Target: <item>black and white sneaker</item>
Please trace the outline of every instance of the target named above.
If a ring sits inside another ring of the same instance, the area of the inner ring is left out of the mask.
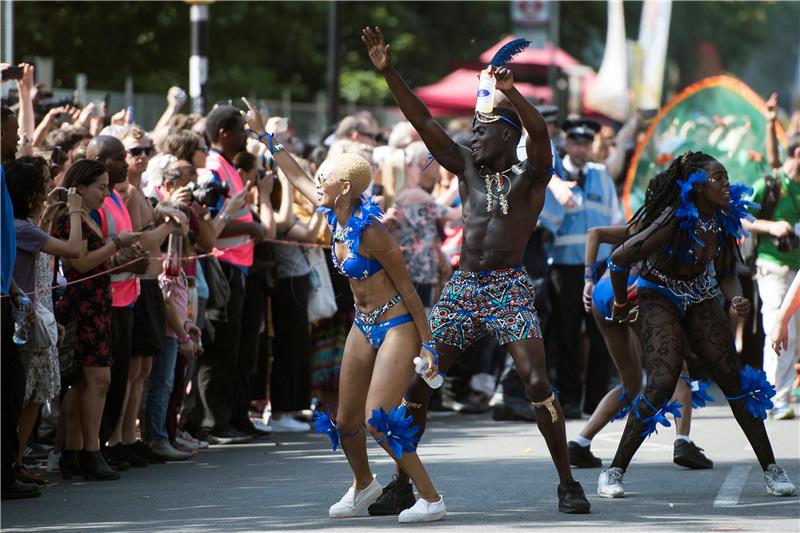
[[[602,460],[599,458],[593,455],[589,446],[582,446],[574,441],[568,441],[568,450],[570,465],[579,468],[594,468],[602,466]]]
[[[676,440],[674,444],[674,463],[680,466],[692,469],[713,469],[713,462],[703,454],[703,449],[696,446],[693,442],[681,440]]]
[[[407,482],[402,484],[395,475],[390,483],[383,489],[382,493],[375,502],[368,507],[369,514],[373,516],[379,516],[398,515],[403,511],[412,507],[416,501],[411,484]]]

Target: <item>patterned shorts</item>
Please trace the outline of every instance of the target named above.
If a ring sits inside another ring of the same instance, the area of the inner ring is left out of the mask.
[[[445,287],[439,301],[432,309],[429,318],[430,326],[435,340],[464,350],[486,334],[492,334],[501,345],[529,338],[542,338],[538,316],[534,307],[535,296],[532,284],[526,270],[520,267],[481,272],[456,271]]]

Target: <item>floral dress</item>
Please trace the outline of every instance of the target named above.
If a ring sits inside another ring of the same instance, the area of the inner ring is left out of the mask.
[[[432,197],[420,203],[405,202],[402,193],[398,198],[391,214],[391,222],[386,222],[386,227],[402,251],[404,259],[413,282],[420,284],[436,284],[439,277],[438,271],[439,263],[437,248],[441,246],[437,230],[437,221],[446,215],[448,208],[435,202]]]
[[[33,351],[26,378],[25,404],[32,403],[44,403],[58,396],[60,389],[60,380],[58,350],[55,344],[44,350]],[[49,289],[52,278],[52,263],[53,257],[41,251],[36,258],[35,287],[36,309],[43,307],[53,313],[52,293]],[[52,338],[57,338],[57,331],[50,332]],[[51,325],[56,329],[55,323]]]
[[[66,270],[67,285],[65,295],[57,304],[56,313],[59,323],[66,325],[72,321],[76,321],[74,358],[82,362],[82,366],[97,367],[112,366],[111,347],[111,315],[112,307],[111,278],[105,261],[88,272],[82,274],[71,268]],[[98,232],[97,225],[87,223],[84,215],[82,219],[82,232],[88,242],[88,253],[103,247],[105,242]],[[53,236],[65,240],[69,239],[70,225],[69,217],[65,215],[58,219],[54,225]],[[73,283],[84,278],[86,280]]]

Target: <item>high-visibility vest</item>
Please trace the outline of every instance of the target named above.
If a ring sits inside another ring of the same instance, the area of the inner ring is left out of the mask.
[[[218,259],[238,266],[248,268],[253,265],[254,243],[249,235],[242,234],[217,239],[215,250],[219,254]],[[211,150],[207,158],[206,170],[213,171],[223,183],[227,183],[231,197],[242,191],[244,186],[236,169],[216,150]],[[232,215],[232,219],[241,222],[255,222],[250,209],[246,207]]]
[[[98,211],[101,221],[101,229],[105,239],[124,231],[133,231],[130,215],[124,202],[117,192],[112,190],[109,197],[105,198],[103,205]],[[140,291],[139,281],[135,273],[114,271],[111,275],[112,289],[112,307],[127,307],[135,303]]]

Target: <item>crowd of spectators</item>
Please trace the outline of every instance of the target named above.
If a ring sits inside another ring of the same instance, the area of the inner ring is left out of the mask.
[[[166,111],[151,131],[135,123],[128,109],[115,113],[94,104],[45,108],[37,93],[33,66],[23,64],[17,99],[2,106],[2,320],[2,477],[4,498],[35,497],[48,479],[35,467],[46,460],[46,471],[101,480],[120,479],[120,472],[150,463],[190,459],[208,446],[242,443],[279,433],[309,431],[310,408],[323,408],[335,413],[339,372],[345,341],[353,321],[353,299],[345,278],[334,268],[327,248],[331,236],[323,217],[292,188],[263,145],[250,135],[240,106],[217,105],[205,116],[181,113],[186,93],[175,87],[168,90]],[[615,379],[608,352],[582,302],[585,237],[591,227],[625,223],[618,196],[632,149],[645,124],[639,113],[617,131],[589,120],[573,119],[559,126],[555,107],[541,106],[553,141],[554,171],[539,226],[526,247],[525,264],[537,290],[537,304],[548,352],[548,366],[568,419],[591,413]],[[329,154],[357,153],[373,163],[374,179],[366,194],[376,196],[385,213],[385,225],[399,245],[422,303],[429,309],[458,263],[461,234],[459,180],[438,165],[407,121],[383,128],[368,111],[345,117],[313,144],[296,136],[289,117],[271,117],[267,128],[312,176]],[[774,101],[768,118],[773,129],[770,159],[775,175],[756,186],[758,196],[777,198],[770,210],[760,212],[751,227],[759,242],[753,269],[742,268],[742,277],[756,277],[764,300],[756,335],[767,336],[778,319],[779,302],[799,270],[800,148],[793,142],[786,162],[779,162],[774,146]],[[535,420],[510,356],[489,337],[473,346],[449,373],[431,408],[471,414],[492,410],[495,420]],[[768,338],[758,344],[771,380],[778,385],[777,417],[788,417],[798,331],[791,322],[787,339],[789,357],[778,360]],[[470,145],[471,121],[456,118],[447,124],[448,132],[461,144]],[[20,343],[14,329],[27,329],[27,340]],[[25,294],[32,302],[23,316]],[[753,327],[738,330],[752,336]]]

